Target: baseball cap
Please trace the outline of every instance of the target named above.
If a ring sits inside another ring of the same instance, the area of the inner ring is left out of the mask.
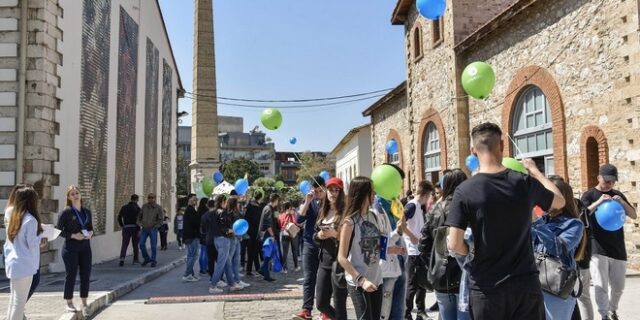
[[[333,186],[335,187],[339,187],[340,189],[344,189],[342,180],[336,177],[333,177],[329,179],[326,185],[327,188],[329,188]]]
[[[609,164],[603,164],[599,169],[599,175],[606,181],[618,181],[618,172],[617,168],[613,165]]]

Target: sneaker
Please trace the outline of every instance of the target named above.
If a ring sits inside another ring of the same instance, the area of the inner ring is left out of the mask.
[[[200,271],[199,274],[203,276],[207,275],[207,272],[205,271]]]
[[[133,260],[133,263],[132,264],[136,265],[141,263],[138,261],[140,260]]]
[[[210,294],[219,294],[224,292],[224,290],[220,288],[216,287],[210,287],[208,291],[209,291]]]
[[[248,272],[244,274],[246,275],[244,276],[253,277],[255,276],[255,274],[251,272]]]
[[[124,260],[120,260],[119,263],[119,267],[123,267],[124,265]]]
[[[270,277],[268,278],[266,277],[262,279],[265,279],[263,280],[270,282],[274,282],[275,280],[275,279]]]
[[[243,286],[238,283],[235,284],[229,288],[231,292],[232,291],[236,291],[244,289],[244,286]]]
[[[283,273],[286,274],[288,273],[288,269],[283,269]]]
[[[65,310],[68,312],[77,312],[77,310],[73,304],[67,304]]]
[[[217,287],[220,288],[224,288],[228,286],[228,284],[221,280],[217,283]]]
[[[156,261],[152,261],[150,265],[151,268],[152,266],[152,268],[156,267],[157,263]]]
[[[416,316],[416,320],[425,320],[430,319],[428,315],[427,315],[425,311],[419,311]]]
[[[612,311],[610,316],[611,320],[619,320],[618,316],[616,311]]]
[[[201,278],[195,275],[192,275],[192,277],[196,280],[194,281],[199,281],[200,279]]]
[[[140,265],[144,267],[145,266],[151,262],[150,260],[146,260]]]
[[[243,287],[243,288],[250,287],[251,285],[242,281],[240,281],[237,283]]]
[[[299,267],[295,267],[294,271],[297,272],[298,272],[302,269]]]
[[[184,282],[196,282],[199,280],[197,279],[191,275],[188,276],[183,276],[182,279]]]
[[[312,320],[311,312],[310,311],[306,309],[302,309],[299,313],[292,318],[294,320]]]

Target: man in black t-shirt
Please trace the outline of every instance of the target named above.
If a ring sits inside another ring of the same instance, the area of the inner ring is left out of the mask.
[[[584,193],[581,199],[590,212],[590,223],[593,231],[591,267],[591,274],[595,289],[595,298],[598,311],[603,319],[618,319],[617,313],[618,304],[625,286],[626,264],[627,256],[626,252],[623,227],[616,231],[607,231],[598,224],[595,218],[595,214],[599,205],[607,201],[619,201],[623,206],[628,217],[636,219],[636,212],[622,193],[613,188],[618,179],[618,172],[616,167],[610,164],[600,166],[598,178],[598,185]],[[611,296],[609,296],[609,286],[611,286]]]
[[[477,174],[464,182],[456,189],[446,223],[449,227],[449,249],[456,254],[465,256],[469,249],[464,240],[464,232],[469,225],[473,231],[475,253],[471,265],[469,285],[470,291],[470,310],[473,319],[479,320],[488,319],[532,319],[539,320],[545,318],[544,302],[531,242],[531,232],[532,210],[537,204],[544,210],[563,208],[565,201],[560,192],[551,181],[542,174],[531,159],[524,159],[523,164],[529,170],[529,175],[513,171],[502,166],[502,132],[497,125],[490,123],[483,123],[474,128],[472,132],[473,145],[472,152],[478,156],[480,168]]]

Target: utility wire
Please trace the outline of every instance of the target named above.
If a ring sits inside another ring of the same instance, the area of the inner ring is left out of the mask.
[[[279,106],[276,108],[283,109],[306,109],[338,105],[356,102],[363,101],[384,96],[386,94],[378,94],[376,95],[349,100],[334,102],[316,104],[300,105]],[[271,106],[263,105],[241,104],[222,102],[217,102],[218,105],[231,106],[245,108],[263,109]],[[197,100],[197,96],[196,98],[188,96],[184,96],[189,99]]]
[[[186,93],[196,97],[210,98],[214,98],[220,100],[224,100],[244,102],[276,103],[289,103],[310,102],[321,101],[338,100],[350,98],[361,97],[369,95],[376,94],[393,90],[395,88],[388,88],[384,89],[355,94],[339,96],[330,97],[314,98],[302,99],[280,100],[271,100],[255,99],[233,98],[205,95],[198,94],[191,92],[186,92]]]

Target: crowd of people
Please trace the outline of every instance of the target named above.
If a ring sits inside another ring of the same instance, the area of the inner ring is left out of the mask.
[[[173,222],[179,248],[186,250],[186,265],[182,280],[191,283],[207,276],[210,294],[241,290],[251,285],[241,280],[241,272],[250,277],[260,275],[264,281],[273,282],[272,271],[289,272],[289,267],[304,274],[302,307],[293,319],[310,320],[315,306],[323,319],[347,319],[347,299],[351,299],[357,319],[411,319],[415,305],[418,319],[428,319],[425,296],[433,292],[438,303],[428,309],[439,310],[440,319],[595,319],[588,285],[594,284],[596,309],[602,319],[618,320],[618,304],[624,288],[626,265],[624,230],[607,231],[597,223],[594,212],[606,201],[619,201],[628,217],[635,219],[636,213],[623,194],[614,188],[619,175],[613,165],[605,164],[600,167],[597,184],[577,199],[570,185],[558,176],[545,176],[531,158],[522,161],[528,175],[505,168],[502,164],[502,132],[496,124],[483,123],[472,130],[473,153],[479,160],[479,168],[470,177],[461,169],[445,170],[438,184],[422,181],[403,199],[385,199],[375,194],[371,178],[359,176],[350,181],[347,193],[342,179],[314,177],[311,191],[305,195],[301,204],[284,201],[277,192],[262,200],[263,193],[256,191],[250,200],[235,194],[215,196],[211,199],[190,195],[186,209],[178,211]],[[39,282],[40,246],[46,245],[38,206],[39,198],[32,186],[22,184],[14,187],[4,213],[7,237],[4,247],[6,272],[11,288],[7,319],[23,319],[24,308]],[[71,185],[66,192],[66,207],[59,215],[56,227],[65,241],[61,252],[66,271],[64,294],[67,311],[77,311],[72,301],[76,278],[79,272],[82,310],[86,310],[92,262],[90,239],[93,235],[91,212],[84,206],[80,189]],[[117,220],[122,228],[122,243],[119,265],[123,267],[129,243],[133,244],[133,264],[139,263],[139,248],[142,254],[142,266],[156,267],[158,234],[161,239],[160,250],[166,250],[169,219],[150,193],[144,206],[138,207],[139,196],[133,194],[130,202],[121,208]],[[234,225],[240,218],[246,220],[249,230],[244,234],[235,234]],[[384,164],[394,167],[404,180],[404,172],[394,164]],[[263,253],[263,246],[271,246],[270,254]],[[147,238],[150,242],[151,256],[147,250]],[[198,260],[199,272],[194,272]],[[293,264],[289,265],[290,250]]]

